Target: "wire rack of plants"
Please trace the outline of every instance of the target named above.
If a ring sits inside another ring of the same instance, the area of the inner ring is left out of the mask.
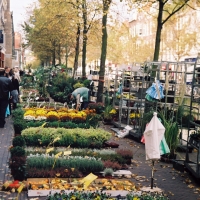
[[[115,92],[114,96],[113,105],[117,111],[118,115],[118,120],[114,121],[113,124],[120,129],[124,128],[127,125],[131,126],[132,128],[133,129],[128,132],[131,134],[136,137],[140,138],[141,134],[141,130],[140,129],[141,125],[141,121],[144,110],[144,106],[145,90],[148,86],[147,87],[147,82],[145,82],[145,72],[143,67],[141,64],[137,63],[138,64],[135,64],[131,67],[125,67],[118,71],[118,73],[115,80]]]
[[[200,83],[200,55],[198,55],[196,61],[192,63],[191,64],[193,70],[192,77],[191,89],[190,102],[190,113],[188,123],[189,121],[188,128],[188,134],[187,147],[185,163],[184,163],[186,168],[192,173],[195,178],[200,179],[200,128],[199,113],[193,111],[196,110],[194,109],[199,110],[200,98],[199,93],[200,95],[200,89],[199,91]],[[190,149],[191,147],[195,149],[196,151],[196,157],[191,156],[190,153]]]

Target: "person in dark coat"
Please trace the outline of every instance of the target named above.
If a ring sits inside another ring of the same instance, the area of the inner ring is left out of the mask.
[[[4,128],[5,122],[5,117],[6,109],[8,105],[9,99],[8,101],[9,97],[9,92],[12,91],[12,84],[11,80],[4,76],[5,72],[5,69],[4,68],[0,68],[0,128]]]

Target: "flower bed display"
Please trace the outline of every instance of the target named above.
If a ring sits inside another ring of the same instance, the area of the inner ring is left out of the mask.
[[[29,127],[38,127],[43,125],[45,127],[55,127],[53,128],[61,127],[69,129],[78,128],[88,129],[89,127],[97,128],[100,120],[101,116],[92,112],[88,112],[88,110],[85,110],[83,115],[87,114],[86,119],[84,122],[82,119],[78,118],[77,117],[72,120],[66,121],[65,122],[66,118],[64,115],[58,119],[56,112],[55,115],[50,115],[53,111],[49,113],[49,121],[45,120],[48,119],[44,115],[47,111],[44,110],[46,109],[40,109],[36,111],[38,112],[32,111],[34,110],[27,110],[26,115],[31,120],[25,120],[24,117],[25,111],[23,108],[19,107],[17,109],[13,110],[12,115],[13,122],[15,133],[16,134],[21,134],[21,131]],[[39,120],[35,120],[35,117],[28,114],[33,113],[34,116],[35,114],[36,113],[37,113],[37,119]],[[44,122],[48,123],[44,124]],[[72,113],[69,114],[72,115]]]
[[[125,150],[121,149],[117,151],[115,151],[108,149],[96,150],[98,149],[76,149],[58,148],[54,148],[50,153],[49,151],[49,155],[55,155],[60,153],[61,152],[70,151],[71,154],[69,155],[72,157],[81,157],[88,158],[93,157],[98,160],[99,158],[103,163],[104,168],[111,168],[114,170],[118,170],[122,169],[123,165],[126,164],[130,164],[131,160],[133,157],[133,152],[129,150]],[[46,152],[45,149],[41,148],[26,148],[26,155],[35,155],[33,154],[41,155],[45,153]]]
[[[95,114],[95,110],[94,109],[79,111],[72,109],[62,108],[57,110],[53,109],[39,108],[28,108],[24,114],[24,119],[29,120],[37,120],[42,121],[40,120],[53,121],[57,121],[59,120],[63,122],[69,121],[76,122],[85,122],[87,117],[87,115]]]
[[[93,173],[102,171],[103,169],[103,161],[102,163],[101,159],[97,159],[93,157],[70,156],[66,156],[58,157],[57,159],[56,155],[52,155],[52,156],[44,154],[40,155],[36,154],[37,155],[33,155],[27,156],[26,165],[27,177],[31,177],[29,175],[29,171],[31,171],[34,169],[49,170],[53,168],[53,169],[62,168],[71,169],[71,168],[75,169],[84,173],[84,174],[88,172],[93,172]]]
[[[104,143],[105,142],[110,139],[112,134],[104,130],[99,128],[95,129],[92,128],[88,129],[83,129],[79,128],[73,129],[57,128],[48,128],[39,127],[35,128],[28,128],[24,130],[23,130],[21,134],[25,141],[27,147],[28,146],[48,146],[55,138],[59,138],[59,140],[55,142],[54,146],[68,146],[82,148],[102,148],[102,147]]]
[[[39,191],[40,192],[40,196],[47,196],[51,190],[51,194],[60,193],[60,191],[63,191],[62,195],[63,194],[67,195],[74,194],[74,198],[77,192],[79,193],[79,199],[81,195],[83,198],[85,193],[81,193],[81,191],[88,192],[93,192],[93,193],[89,194],[92,196],[88,199],[93,199],[92,195],[98,195],[100,199],[103,198],[103,199],[107,199],[112,196],[116,196],[120,194],[122,195],[120,196],[125,196],[132,191],[133,192],[137,192],[141,195],[141,192],[138,192],[137,190],[134,183],[129,180],[124,179],[120,180],[115,179],[102,179],[88,180],[84,182],[84,178],[82,179],[76,179],[72,178],[66,179],[54,178],[50,178],[52,179],[44,179],[40,180],[36,179],[29,179],[27,180],[28,190],[28,196],[38,196],[36,195]],[[88,182],[92,183],[88,185]],[[104,194],[102,193],[105,192]]]
[[[133,157],[133,153],[129,150],[120,149],[116,151],[109,149],[74,149],[69,147],[61,148],[57,147],[53,147],[56,142],[60,140],[58,137],[53,140],[46,149],[42,148],[25,147],[25,141],[23,136],[18,136],[13,139],[13,145],[10,149],[11,157],[9,165],[11,169],[11,175],[18,180],[23,180],[24,177],[34,178],[37,177],[39,178],[44,177],[55,177],[58,173],[60,178],[61,177],[67,178],[72,177],[81,177],[89,171],[91,172],[98,173],[107,168],[112,168],[113,171],[122,169],[125,164],[128,164]]]

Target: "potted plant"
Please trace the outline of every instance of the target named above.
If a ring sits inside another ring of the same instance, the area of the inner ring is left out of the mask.
[[[109,113],[112,111],[113,107],[112,105],[107,105],[105,108],[104,112],[103,113],[103,117],[104,123],[111,123],[112,119],[112,113]]]
[[[112,168],[105,168],[103,172],[103,174],[105,177],[109,177],[109,178],[113,176],[113,172],[114,172]]]
[[[103,103],[99,102],[95,103],[89,103],[88,106],[89,109],[95,109],[97,114],[102,114],[104,110],[104,108],[105,108]]]
[[[169,154],[165,154],[165,158],[166,157],[169,159],[175,159],[176,157],[176,152],[175,154],[178,144],[178,138],[179,132],[178,123],[176,119],[175,121],[173,116],[168,118],[167,116],[166,118],[162,111],[159,113],[159,117],[160,117],[165,128],[165,135],[164,133],[165,138],[170,150],[170,152]]]

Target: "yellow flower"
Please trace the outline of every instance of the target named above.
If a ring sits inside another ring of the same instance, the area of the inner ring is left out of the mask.
[[[112,114],[116,114],[118,112],[114,109],[113,109],[108,113]]]

